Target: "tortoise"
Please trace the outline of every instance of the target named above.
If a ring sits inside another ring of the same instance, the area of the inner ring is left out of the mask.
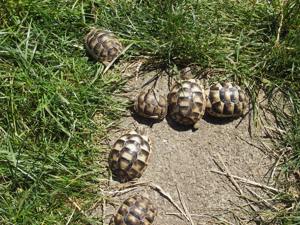
[[[193,125],[195,129],[199,128],[200,120],[204,114],[205,110],[206,100],[205,90],[199,80],[193,79],[191,77],[190,68],[186,68],[181,71],[181,78],[183,79],[173,85],[168,95],[168,105],[169,103],[168,111],[171,118],[180,124],[185,125]]]
[[[116,214],[111,218],[109,225],[151,225],[153,222],[157,214],[157,210],[155,206],[151,203],[149,199],[143,196],[139,195],[135,195],[125,200],[118,210]]]
[[[129,132],[129,133],[123,135],[117,139],[113,146],[109,156],[109,164],[113,174],[118,181],[122,182],[126,182],[141,177],[147,166],[148,165],[149,157],[151,153],[151,146],[149,138],[145,135],[145,131],[141,129],[137,129]]]
[[[134,103],[134,108],[135,112],[141,116],[148,118],[161,120],[162,119],[166,116],[167,112],[167,101],[165,97],[159,93],[159,91],[153,88],[150,89],[141,91],[137,96]]]
[[[244,92],[238,85],[234,85],[230,82],[226,82],[222,84],[221,83],[217,83],[211,86],[207,91],[207,101],[206,110],[209,115],[216,117],[229,117],[233,118],[238,117],[243,115],[245,110],[247,106],[247,98]]]
[[[94,59],[101,62],[106,65],[107,65],[112,61],[121,53],[122,49],[122,45],[112,32],[104,30],[93,28],[92,28],[89,33],[85,36],[85,47],[87,51],[88,54]]]

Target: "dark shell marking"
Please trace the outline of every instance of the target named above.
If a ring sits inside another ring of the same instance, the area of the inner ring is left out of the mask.
[[[166,116],[167,112],[167,101],[165,97],[161,95],[160,95],[158,91],[154,89],[150,89],[146,91],[142,91],[137,97],[135,101],[134,108],[137,113],[141,116],[148,118],[157,119],[162,119]]]
[[[207,109],[208,114],[209,114],[216,117],[237,117],[242,116],[247,105],[246,100],[247,102],[246,97],[244,93],[240,88],[240,87],[236,85],[234,86],[230,83],[226,83],[222,85],[218,83],[210,87],[209,91],[208,98],[209,103]]]
[[[193,79],[188,80],[184,80],[179,83],[175,84],[168,95],[169,113],[172,119],[181,124],[186,125],[192,125],[198,122],[202,117],[205,111],[205,103],[206,99],[204,90],[201,84],[197,81]]]
[[[157,213],[157,210],[153,205],[148,198],[139,195],[135,195],[135,196],[129,198],[123,202],[123,203],[118,210],[118,212],[112,218],[109,225],[151,225],[153,222]]]
[[[133,131],[128,134],[121,136],[115,143],[110,153],[109,160],[109,164],[111,169],[113,173],[120,182],[126,182],[136,178],[139,178],[147,167],[147,163],[149,159],[149,156],[151,152],[150,142],[148,137],[141,135],[134,131]]]
[[[110,62],[119,55],[122,50],[122,46],[121,44],[114,35],[114,34],[108,31],[104,31],[97,29],[93,28],[86,36],[85,39],[85,46],[87,50],[87,51],[95,60],[100,61],[106,64]]]

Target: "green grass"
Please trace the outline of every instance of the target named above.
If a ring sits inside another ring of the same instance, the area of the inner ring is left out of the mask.
[[[104,150],[95,147],[90,137],[96,132],[103,138],[109,126],[120,117],[125,106],[112,97],[112,93],[120,92],[124,81],[119,73],[112,73],[107,76],[98,76],[103,66],[88,60],[84,51],[81,47],[83,37],[90,27],[95,26],[110,29],[120,37],[125,45],[134,43],[122,60],[133,59],[139,55],[151,57],[151,63],[158,63],[165,68],[181,67],[191,63],[197,64],[201,69],[225,69],[224,77],[217,77],[211,79],[231,79],[241,84],[251,92],[254,104],[259,89],[264,89],[272,99],[273,90],[281,90],[286,98],[286,103],[292,105],[289,114],[284,113],[274,106],[274,113],[281,129],[286,131],[280,138],[279,146],[293,148],[282,167],[284,173],[288,174],[300,169],[300,120],[299,116],[300,62],[299,0],[290,0],[283,4],[279,1],[237,1],[155,0],[151,1],[123,0],[110,1],[98,0],[74,1],[38,0],[0,0],[0,104],[0,194],[0,224],[65,224],[71,216],[71,224],[102,224],[99,220],[82,214],[73,208],[70,199],[80,204],[83,210],[88,210],[95,201],[103,197],[95,192],[100,179],[105,177],[105,165],[101,160]],[[299,224],[299,207],[294,207],[294,211],[282,211],[270,224]],[[96,110],[103,115],[102,127],[97,127],[91,119]],[[296,206],[300,200],[288,198]],[[99,78],[92,84],[95,77]]]
[[[41,3],[24,1],[18,5],[9,5],[15,2],[4,2],[4,16],[0,19],[3,21],[0,38],[0,71],[1,77],[0,100],[1,104],[0,113],[1,142],[0,155],[0,193],[0,224],[61,224],[66,223],[74,208],[69,199],[75,201],[85,210],[98,198],[102,198],[95,193],[99,178],[103,178],[106,168],[99,161],[102,156],[103,150],[95,148],[91,140],[91,136],[97,129],[91,118],[96,111],[105,115],[103,119],[103,126],[97,132],[103,137],[109,124],[120,117],[122,105],[112,97],[112,93],[117,92],[120,88],[123,82],[119,74],[98,78],[95,83],[91,84],[97,72],[102,66],[89,61],[82,50],[75,46],[82,46],[82,39],[86,25],[82,19],[80,7],[71,10],[72,4],[67,5],[63,3],[55,4],[55,1]],[[72,219],[72,223],[85,223],[88,219],[76,211]],[[64,11],[55,10],[59,4]]]

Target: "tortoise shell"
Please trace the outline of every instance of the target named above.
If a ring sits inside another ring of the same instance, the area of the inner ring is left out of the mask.
[[[112,218],[109,225],[151,225],[153,222],[157,213],[157,210],[148,198],[139,195],[135,195],[125,200],[118,210],[116,214]]]
[[[167,112],[167,99],[156,90],[151,88],[151,89],[144,91],[143,91],[136,97],[134,105],[134,110],[135,110],[137,114],[144,117],[154,119],[162,119],[166,116]]]
[[[109,156],[109,164],[113,174],[119,182],[125,182],[141,177],[148,164],[149,156],[151,152],[150,139],[146,136],[141,134],[136,131],[132,131],[122,136],[115,142]]]
[[[219,117],[238,117],[244,114],[244,111],[247,105],[247,99],[245,95],[244,91],[242,91],[240,87],[236,85],[232,85],[229,81],[223,84],[218,83],[213,85],[209,88],[208,92],[207,113],[212,116]]]
[[[184,80],[180,82],[175,84],[171,89],[170,93],[168,95],[169,113],[171,118],[177,122],[184,125],[194,125],[194,127],[198,129],[199,121],[204,114],[206,101],[205,92],[203,87],[198,80],[192,79]]]
[[[107,65],[108,64],[112,61],[119,55],[122,50],[122,45],[115,36],[114,34],[108,31],[104,31],[99,29],[93,28],[85,37],[85,46],[87,51],[90,56],[96,60],[101,62]]]

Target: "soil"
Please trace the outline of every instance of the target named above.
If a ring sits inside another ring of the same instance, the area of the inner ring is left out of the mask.
[[[230,172],[234,175],[260,183],[267,183],[267,174],[273,163],[272,159],[262,151],[259,131],[254,132],[251,137],[249,132],[251,123],[249,114],[244,119],[228,120],[223,120],[206,117],[202,118],[200,128],[196,130],[179,126],[168,119],[153,124],[151,121],[135,116],[125,117],[121,122],[119,132],[111,132],[111,145],[124,131],[133,129],[138,126],[145,127],[152,144],[152,154],[147,169],[138,182],[150,182],[159,186],[172,197],[174,201],[183,209],[182,202],[186,206],[193,219],[193,224],[197,225],[218,224],[223,221],[223,224],[243,224],[241,221],[250,219],[241,212],[240,206],[248,203],[239,198],[239,193],[226,176],[212,172],[212,170],[221,171],[217,164],[224,168],[221,161],[223,161]],[[192,224],[165,198],[153,189],[141,186],[141,187],[124,195],[119,195],[116,202],[120,203],[129,196],[135,193],[146,193],[158,208],[158,215],[154,223],[156,225],[177,225]],[[127,87],[138,87],[154,75],[151,73],[130,81]],[[168,91],[168,80],[165,76],[158,80],[156,87],[165,95]],[[118,208],[108,207],[105,214],[110,215]],[[239,183],[242,191],[246,191],[245,187]],[[259,193],[260,190],[250,187]],[[182,196],[180,200],[179,192]]]

